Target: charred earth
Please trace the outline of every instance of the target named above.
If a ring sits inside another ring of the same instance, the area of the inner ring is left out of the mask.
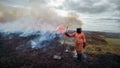
[[[3,32],[0,33],[0,68],[120,68],[120,55],[119,50],[120,52],[120,46],[118,40],[120,40],[120,34],[118,33],[113,33],[97,32],[85,31],[85,33],[87,41],[87,45],[85,53],[87,54],[87,61],[85,62],[76,63],[74,58],[73,57],[71,52],[66,53],[67,52],[64,52],[66,47],[69,47],[69,50],[72,51],[73,47],[74,47],[73,45],[74,41],[72,44],[70,38],[67,38],[66,45],[64,48],[62,43],[61,45],[62,35],[59,34],[54,32],[35,32],[28,34],[27,34],[20,32],[15,33]],[[53,55],[57,54],[62,56],[62,60],[57,60],[53,59]],[[111,41],[116,41],[112,43],[111,42]],[[71,31],[70,31],[68,32],[73,32]],[[60,53],[63,52],[63,54]]]

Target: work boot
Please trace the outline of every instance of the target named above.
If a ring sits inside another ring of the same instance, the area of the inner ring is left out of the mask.
[[[82,54],[77,54],[77,58],[76,62],[79,63],[82,61],[81,57],[82,59]]]

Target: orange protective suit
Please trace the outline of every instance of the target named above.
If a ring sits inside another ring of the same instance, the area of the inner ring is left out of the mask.
[[[65,33],[65,35],[67,35],[69,37],[74,37],[75,39],[75,48],[78,54],[81,54],[83,50],[84,44],[86,47],[86,41],[85,36],[83,32],[79,33],[75,32],[71,34]]]

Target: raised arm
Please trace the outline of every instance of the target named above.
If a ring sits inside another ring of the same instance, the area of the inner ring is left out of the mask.
[[[71,37],[75,37],[75,32],[71,34],[65,33],[66,36]]]

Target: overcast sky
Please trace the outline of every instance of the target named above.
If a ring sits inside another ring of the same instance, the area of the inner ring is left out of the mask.
[[[41,7],[48,6],[50,8],[52,8],[56,10],[57,12],[58,10],[58,14],[64,14],[68,12],[75,12],[79,14],[80,14],[81,17],[97,17],[95,16],[100,17],[115,17],[119,18],[120,16],[120,4],[119,6],[120,0],[0,0],[0,4],[4,5],[5,6],[13,7],[18,8],[23,8],[28,9],[32,6],[43,6]]]
[[[9,22],[14,22],[12,21],[18,20],[19,22],[19,18],[23,17],[22,19],[26,18],[26,16],[31,17],[38,19],[44,19],[44,21],[48,21],[47,20],[51,22],[53,20],[55,22],[59,22],[61,23],[65,17],[60,17],[62,16],[66,16],[71,12],[76,15],[77,19],[75,17],[75,20],[78,20],[78,15],[79,17],[79,19],[84,23],[84,27],[83,28],[87,30],[88,28],[88,31],[90,26],[91,28],[91,30],[105,31],[113,31],[120,32],[120,25],[119,27],[120,19],[120,4],[119,6],[120,0],[0,0],[0,25],[3,26],[3,23]],[[10,28],[8,28],[9,29],[14,26],[15,26],[14,23],[13,24],[13,26],[11,26],[12,23],[10,24]],[[3,29],[7,29],[8,24],[5,25],[7,26],[2,28]],[[27,23],[26,25],[29,25],[30,21],[29,23],[25,22]],[[26,24],[22,24],[21,29],[23,25],[24,25]],[[21,24],[21,22],[17,24]],[[71,23],[74,24],[74,23],[75,22]],[[80,26],[77,24],[76,24],[76,25]],[[102,28],[105,27],[107,28]],[[31,26],[30,28],[32,28]],[[13,29],[15,29],[14,27]],[[35,27],[36,29],[36,26]]]

